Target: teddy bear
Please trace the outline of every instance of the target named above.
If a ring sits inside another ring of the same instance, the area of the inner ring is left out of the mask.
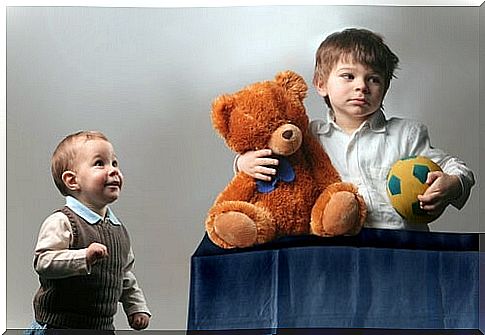
[[[224,94],[213,100],[211,115],[213,127],[225,141],[226,145],[235,152],[241,154],[251,150],[269,148],[279,161],[276,176],[269,182],[257,180],[242,172],[238,172],[215,200],[213,206],[209,209],[205,223],[206,232],[212,242],[223,249],[244,248],[269,242],[283,236],[310,234],[322,236],[355,235],[359,233],[367,214],[366,206],[362,196],[358,194],[356,186],[342,181],[323,148],[310,132],[309,121],[303,102],[307,94],[307,84],[300,75],[292,71],[284,71],[277,74],[274,79],[250,84],[234,94]]]

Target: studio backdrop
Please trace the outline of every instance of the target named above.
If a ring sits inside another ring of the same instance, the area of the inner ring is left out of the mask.
[[[32,298],[39,284],[32,266],[33,251],[41,223],[51,212],[65,204],[50,176],[50,157],[55,146],[65,135],[83,129],[95,129],[104,132],[114,145],[125,177],[125,185],[120,198],[112,207],[130,231],[136,259],[135,272],[153,313],[150,329],[185,329],[187,322],[190,257],[203,237],[205,216],[215,197],[231,179],[234,155],[213,130],[209,113],[212,100],[219,95],[233,92],[252,82],[270,79],[279,71],[290,69],[300,73],[311,86],[305,104],[311,119],[321,117],[326,107],[311,85],[315,51],[326,35],[350,27],[366,28],[382,34],[390,47],[401,59],[400,67],[384,103],[386,115],[417,119],[428,125],[432,144],[462,158],[476,173],[477,183],[466,206],[460,211],[450,207],[431,227],[431,231],[456,232],[479,232],[479,177],[480,115],[480,41],[483,37],[483,9],[475,7],[293,6],[251,6],[246,7],[178,8],[28,7],[7,7],[7,328],[24,328],[32,321]],[[121,308],[115,320],[118,329],[128,329]]]

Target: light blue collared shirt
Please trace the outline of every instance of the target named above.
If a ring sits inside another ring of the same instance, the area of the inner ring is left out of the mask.
[[[90,224],[96,224],[105,219],[87,207],[77,199],[71,196],[66,196],[66,206],[70,208],[72,211],[85,220]],[[109,207],[107,209],[106,218],[112,223],[116,225],[121,225],[121,223],[111,210]]]

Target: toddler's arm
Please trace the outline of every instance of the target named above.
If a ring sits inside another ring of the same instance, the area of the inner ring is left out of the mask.
[[[104,258],[108,256],[108,251],[106,246],[102,244],[94,242],[90,244],[86,250],[86,261],[89,267],[90,266],[94,264],[95,264],[97,260]]]
[[[89,273],[89,269],[86,260],[86,249],[69,250],[72,237],[71,227],[68,219],[64,214],[57,212],[48,217],[41,226],[35,251],[34,262],[34,267],[37,273],[44,277],[53,279],[62,278],[78,275],[84,275]]]
[[[273,158],[269,157],[272,153],[270,149],[264,149],[260,150],[254,151],[249,151],[236,157],[235,168],[236,172],[240,171],[245,173],[253,178],[265,181],[270,181],[272,176],[276,174],[276,169],[267,166],[275,166],[279,164],[278,160]]]
[[[133,329],[137,330],[141,330],[147,328],[149,324],[150,315],[147,314],[143,312],[138,312],[140,313],[135,313],[129,316],[128,318],[129,324]]]
[[[57,212],[48,217],[41,226],[35,251],[34,262],[34,267],[37,273],[45,278],[56,279],[69,277],[79,275],[85,275],[90,273],[91,265],[95,263],[97,259],[107,256],[106,246],[98,243],[91,244],[88,248],[73,250],[69,249],[72,239],[72,233],[71,226],[68,219],[63,213]]]
[[[133,329],[138,330],[144,329],[148,326],[151,315],[150,311],[149,311],[145,297],[132,270],[134,265],[134,255],[132,249],[130,250],[127,263],[124,270],[123,285],[123,292],[120,301],[122,303],[124,311],[128,318],[128,322]]]

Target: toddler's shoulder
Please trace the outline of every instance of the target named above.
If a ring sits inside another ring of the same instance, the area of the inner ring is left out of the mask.
[[[66,220],[68,219],[67,215],[63,213],[60,209],[54,211],[46,218],[49,219]]]
[[[48,216],[45,219],[43,223],[44,226],[56,226],[69,224],[69,220],[67,216],[65,214],[58,210],[56,210]]]

